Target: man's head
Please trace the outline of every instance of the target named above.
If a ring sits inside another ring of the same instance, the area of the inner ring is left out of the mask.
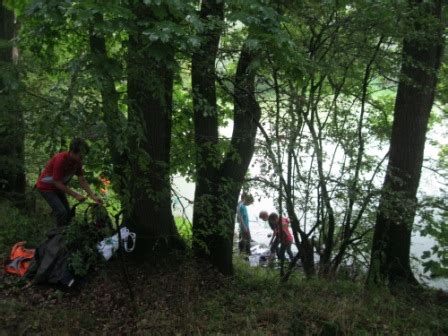
[[[74,159],[81,160],[87,155],[89,151],[89,147],[85,140],[79,137],[76,137],[71,141],[69,149],[71,155]]]
[[[277,213],[273,212],[268,216],[268,222],[272,230],[274,230],[277,226],[279,217]]]
[[[242,200],[245,205],[251,205],[254,201],[254,199],[252,195],[245,193],[243,193],[241,197]]]
[[[263,221],[267,221],[268,219],[268,213],[265,211],[261,211],[259,214],[259,218],[263,220]]]

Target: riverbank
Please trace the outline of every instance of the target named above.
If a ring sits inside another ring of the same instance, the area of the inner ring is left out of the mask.
[[[433,288],[448,291],[448,279],[444,278],[432,278],[429,272],[424,271],[422,256],[425,251],[430,251],[436,243],[435,239],[430,236],[422,237],[416,227],[412,234],[411,243],[411,264],[416,278],[423,284]],[[259,211],[275,212],[277,211],[274,205],[274,200],[269,197],[255,197],[254,203],[248,207],[248,212],[252,238],[258,247],[258,253],[261,253],[268,248],[270,237],[267,236],[272,233],[267,223],[258,218]],[[179,221],[183,218],[191,221],[193,208],[189,200],[194,198],[194,193],[195,185],[184,178],[180,176],[175,176],[173,180],[173,184],[180,198],[172,198],[175,203],[174,211]],[[437,184],[430,172],[426,171],[423,185],[430,190],[438,190],[434,186]],[[258,196],[263,195],[263,190],[252,188],[251,191]],[[191,231],[185,223],[177,226],[183,231]],[[235,236],[238,237],[238,225],[234,225],[236,229]],[[297,252],[296,248],[293,244],[293,253]]]
[[[169,335],[175,334],[188,335],[228,334],[281,335],[293,334],[302,335],[375,334],[421,334],[442,335],[448,333],[448,297],[441,292],[430,290],[419,293],[402,293],[393,297],[387,290],[366,291],[361,283],[342,281],[306,280],[297,272],[287,284],[279,284],[277,271],[266,268],[249,268],[244,260],[235,259],[235,276],[224,277],[209,267],[195,263],[189,258],[182,257],[171,260],[169,264],[146,267],[129,263],[130,280],[134,301],[124,281],[120,266],[117,260],[108,264],[106,269],[94,275],[83,285],[70,290],[41,286],[25,288],[16,278],[1,273],[0,314],[1,334],[42,335],[92,335],[96,334]]]

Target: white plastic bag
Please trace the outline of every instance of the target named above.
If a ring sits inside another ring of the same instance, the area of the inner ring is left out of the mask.
[[[104,239],[97,245],[97,249],[100,254],[102,254],[107,262],[112,256],[119,248],[119,240],[118,233]],[[120,233],[123,247],[126,252],[131,252],[134,250],[136,241],[136,234],[132,232],[131,233],[127,227],[123,227],[120,229]],[[128,246],[129,236],[132,241],[132,246]]]
[[[249,257],[249,264],[252,268],[253,267],[259,266],[259,262],[260,256],[258,255],[252,255],[250,256]]]

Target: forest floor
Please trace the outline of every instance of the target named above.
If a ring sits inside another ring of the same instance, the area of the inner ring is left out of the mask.
[[[235,274],[231,277],[224,277],[209,266],[196,263],[188,253],[161,263],[137,264],[125,256],[129,276],[124,276],[120,259],[114,258],[97,271],[92,273],[85,282],[68,289],[51,286],[27,286],[23,279],[0,272],[0,335],[214,335],[218,334],[261,335],[367,335],[375,334],[402,335],[448,335],[448,294],[430,289],[417,292],[391,294],[387,289],[365,290],[363,281],[306,279],[300,271],[294,273],[286,284],[279,281],[279,272],[276,268],[249,267],[247,261],[235,255]],[[5,203],[0,203],[0,262],[3,262],[12,245],[19,240],[26,240],[30,246],[36,246],[43,241],[45,234],[53,225],[51,215],[44,211],[43,205],[30,215],[22,212]],[[129,280],[134,299],[131,295],[125,277]]]
[[[100,334],[159,335],[198,335],[221,334],[267,335],[360,335],[380,334],[403,335],[448,335],[448,296],[441,292],[426,290],[417,295],[401,294],[393,296],[384,290],[366,291],[361,284],[348,281],[305,280],[299,273],[294,275],[287,284],[279,284],[277,270],[262,268],[249,268],[244,260],[235,259],[235,276],[224,277],[209,267],[197,264],[184,257],[166,264],[151,267],[133,264],[128,260],[129,276],[134,301],[125,282],[120,261],[116,259],[107,264],[107,268],[90,277],[84,284],[68,289],[44,286],[26,287],[22,280],[2,272],[0,276],[0,335],[96,335]]]

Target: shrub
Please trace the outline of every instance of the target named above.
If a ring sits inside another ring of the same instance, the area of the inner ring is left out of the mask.
[[[35,213],[31,216],[13,206],[9,201],[0,201],[0,226],[2,231],[0,237],[0,248],[3,254],[9,253],[9,249],[16,243],[19,241],[26,241],[28,246],[36,246],[44,240],[46,232],[52,227],[54,226],[54,219],[47,214]]]
[[[91,206],[86,211],[87,216],[80,215],[73,219],[66,232],[66,242],[68,251],[70,251],[69,266],[72,272],[76,276],[83,277],[87,275],[89,271],[98,267],[105,263],[97,250],[97,245],[103,238],[111,235],[111,229],[107,221],[111,221],[104,207],[98,206]],[[95,224],[99,222],[102,223],[100,228]]]

